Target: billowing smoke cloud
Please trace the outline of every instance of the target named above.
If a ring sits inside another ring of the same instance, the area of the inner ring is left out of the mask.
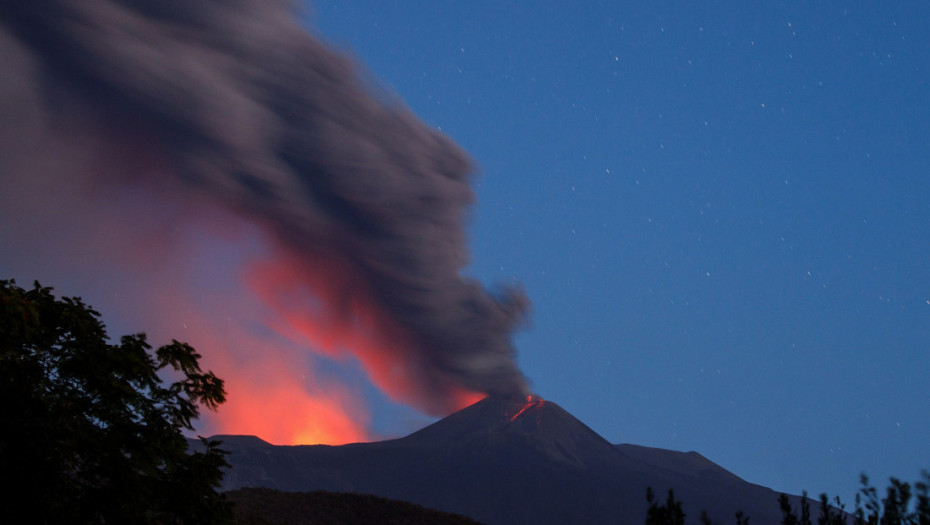
[[[283,0],[0,0],[0,99],[0,182],[9,194],[0,203],[10,206],[58,191],[60,201],[96,199],[95,203],[45,207],[41,212],[79,221],[106,200],[111,187],[124,187],[120,203],[105,202],[111,210],[171,217],[144,231],[124,231],[94,245],[89,256],[86,240],[102,236],[99,228],[81,233],[88,239],[63,239],[55,246],[68,258],[90,257],[95,265],[117,258],[131,265],[158,265],[151,260],[192,257],[172,235],[188,221],[215,225],[216,236],[232,235],[216,217],[228,212],[261,234],[262,255],[251,258],[240,283],[273,314],[272,329],[334,357],[350,351],[377,386],[394,398],[436,415],[449,412],[475,399],[475,393],[526,393],[527,383],[515,364],[512,333],[523,319],[529,303],[518,290],[503,289],[494,294],[460,273],[468,258],[463,224],[473,198],[470,161],[456,145],[368,85],[353,63],[316,40],[300,24],[296,7]],[[3,229],[20,229],[21,236],[53,234],[37,224],[6,224]],[[53,158],[36,158],[35,151],[54,151]],[[136,240],[129,255],[124,240]],[[4,243],[17,236],[7,231]]]

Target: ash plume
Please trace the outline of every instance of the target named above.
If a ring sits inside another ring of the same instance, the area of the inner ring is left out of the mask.
[[[512,332],[526,316],[528,301],[518,289],[491,291],[459,273],[468,260],[464,222],[473,199],[471,161],[454,143],[370,86],[353,62],[315,39],[301,24],[296,6],[283,0],[0,0],[0,95],[32,91],[31,106],[6,99],[0,128],[0,182],[10,187],[29,187],[22,174],[65,185],[83,152],[73,152],[40,162],[18,150],[34,134],[40,142],[50,122],[68,121],[55,129],[65,139],[88,133],[105,138],[105,169],[85,169],[92,188],[135,184],[179,201],[180,215],[196,216],[201,203],[231,211],[270,238],[271,261],[251,269],[242,284],[291,326],[333,353],[348,347],[378,386],[396,398],[436,415],[460,408],[463,393],[511,394],[528,392],[525,378],[515,364]]]

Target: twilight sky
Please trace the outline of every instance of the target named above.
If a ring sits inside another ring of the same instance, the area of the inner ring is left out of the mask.
[[[518,336],[519,362],[538,393],[559,403],[609,440],[699,452],[750,481],[786,491],[839,494],[851,504],[862,470],[882,484],[891,475],[913,481],[930,463],[930,207],[930,84],[930,6],[923,2],[870,3],[716,2],[438,2],[316,1],[310,18],[328,40],[351,52],[418,115],[450,136],[475,158],[481,173],[471,235],[474,275],[487,283],[522,282],[533,304],[532,326]]]
[[[882,484],[889,475],[913,481],[930,463],[930,385],[930,215],[925,200],[930,191],[930,89],[930,6],[916,1],[881,7],[837,4],[630,2],[419,2],[415,5],[361,0],[313,2],[304,20],[312,32],[365,65],[367,80],[385,101],[395,99],[464,148],[480,172],[467,230],[471,261],[465,272],[493,290],[499,285],[523,287],[532,303],[531,323],[517,335],[518,362],[535,392],[561,405],[610,441],[698,452],[752,482],[785,491],[840,494],[850,505],[862,470]],[[192,137],[201,125],[216,139],[215,152],[251,153],[299,127],[291,121],[279,127],[247,98],[264,85],[247,62],[234,67],[207,54],[168,62],[140,62],[143,76],[123,56],[77,64],[112,84],[53,82],[34,72],[71,63],[35,61],[26,47],[0,30],[0,50],[16,71],[0,81],[0,174],[0,277],[53,285],[61,294],[81,296],[103,313],[112,335],[146,330],[157,345],[172,337],[190,341],[230,387],[230,403],[204,419],[203,432],[255,433],[273,442],[338,442],[402,435],[431,420],[387,396],[435,412],[429,392],[444,392],[440,405],[462,401],[420,372],[423,362],[444,373],[461,363],[403,352],[383,360],[376,340],[346,353],[346,320],[320,306],[334,303],[367,322],[367,303],[338,300],[354,281],[341,264],[367,249],[312,231],[343,258],[306,270],[332,252],[295,252],[287,240],[308,232],[279,225],[293,217],[264,203],[233,199],[261,186],[214,176]],[[149,85],[175,104],[192,84],[214,95],[191,99],[197,111],[149,117],[114,108],[100,93],[130,93],[127,104],[150,104]],[[202,194],[165,175],[175,170],[160,117],[189,127],[177,140],[194,175],[209,174]],[[159,31],[118,31],[110,21],[98,31],[109,38],[138,38],[145,56],[163,58]],[[506,327],[496,331],[487,360],[506,354]],[[230,71],[247,80],[241,92],[224,83]],[[282,81],[286,102],[301,101],[302,93]],[[277,59],[273,46],[256,46],[257,57]],[[262,44],[290,36],[255,32]],[[405,139],[387,149],[407,155]],[[339,149],[338,135],[319,135]],[[417,366],[396,366],[411,354]],[[305,294],[322,286],[322,300]],[[289,28],[275,18],[268,26]]]

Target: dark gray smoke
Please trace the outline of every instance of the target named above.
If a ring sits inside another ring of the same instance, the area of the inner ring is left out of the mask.
[[[454,408],[456,392],[526,393],[526,381],[514,362],[512,332],[525,316],[529,301],[516,289],[493,294],[459,272],[468,261],[464,224],[473,196],[470,161],[456,145],[385,96],[375,96],[352,62],[320,43],[301,26],[296,6],[281,0],[0,0],[0,73],[32,87],[41,101],[40,119],[56,120],[58,110],[88,114],[141,163],[155,163],[167,169],[120,174],[136,182],[155,173],[170,173],[172,181],[142,181],[166,185],[173,191],[218,202],[271,234],[282,256],[302,266],[294,275],[322,284],[321,296],[332,320],[344,328],[363,327],[381,343],[378,356],[357,351],[366,370],[380,377],[379,385],[391,391],[390,377],[410,383],[398,388],[409,402],[437,413]],[[14,137],[17,126],[30,126],[22,115],[3,115],[1,138]],[[16,152],[0,145],[0,168],[11,170]],[[56,177],[68,178],[67,159],[60,160]],[[0,172],[0,183],[14,174]],[[11,103],[3,111],[16,112]]]

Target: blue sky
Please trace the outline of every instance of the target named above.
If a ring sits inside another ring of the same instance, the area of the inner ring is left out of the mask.
[[[881,486],[890,475],[912,481],[930,465],[930,353],[930,179],[925,174],[930,158],[930,4],[673,2],[394,2],[321,0],[306,5],[305,26],[362,63],[372,88],[447,134],[470,154],[479,173],[469,229],[471,261],[465,272],[488,286],[519,284],[534,302],[531,323],[516,336],[520,365],[539,395],[556,402],[611,441],[699,452],[745,479],[782,491],[838,494],[851,505],[863,470]],[[299,91],[264,91],[291,77],[253,78],[250,57],[278,58],[276,43],[301,41],[270,7],[265,18],[242,18],[260,3],[202,3],[194,27],[211,27],[199,48],[185,31],[123,31],[105,20],[89,33],[82,24],[115,3],[62,4],[63,20],[23,8],[54,29],[77,31],[72,44],[55,47],[50,36],[20,42],[0,23],[0,49],[12,74],[0,78],[2,114],[11,115],[0,128],[0,277],[54,286],[61,295],[80,295],[103,314],[112,335],[145,330],[156,345],[176,336],[203,350],[205,364],[229,380],[230,399],[217,416],[207,415],[203,432],[255,433],[281,443],[300,438],[326,442],[406,434],[432,420],[390,400],[365,375],[382,354],[370,352],[355,360],[335,344],[315,354],[285,314],[306,322],[325,341],[329,318],[305,291],[343,268],[294,266],[269,236],[269,217],[229,204],[230,197],[256,197],[255,209],[266,203],[231,171],[199,188],[178,183],[178,159],[192,160],[209,175],[214,152],[220,164],[256,153],[282,154],[272,147],[286,129],[265,118],[263,93],[281,93],[300,101]],[[418,362],[387,361],[378,386],[391,392],[391,370],[418,372]],[[204,142],[160,135],[163,113]],[[84,67],[109,90],[57,81]],[[306,147],[352,146],[310,133]],[[329,420],[341,436],[322,437],[315,423]],[[143,109],[120,114],[114,93]],[[255,47],[238,45],[237,32],[262,38]],[[353,280],[342,278],[332,289],[357,293]],[[296,289],[297,307],[274,305]],[[58,62],[42,52],[69,50]]]
[[[930,88],[930,5],[925,3],[559,2],[437,2],[315,1],[306,16],[316,33],[363,62],[378,86],[467,149],[480,170],[470,236],[474,254],[469,273],[488,284],[521,282],[534,304],[532,324],[517,337],[521,365],[540,395],[556,401],[610,441],[697,451],[748,480],[783,491],[838,494],[851,504],[862,470],[882,485],[889,475],[913,481],[930,463],[930,385],[930,212],[925,201],[930,191]]]

